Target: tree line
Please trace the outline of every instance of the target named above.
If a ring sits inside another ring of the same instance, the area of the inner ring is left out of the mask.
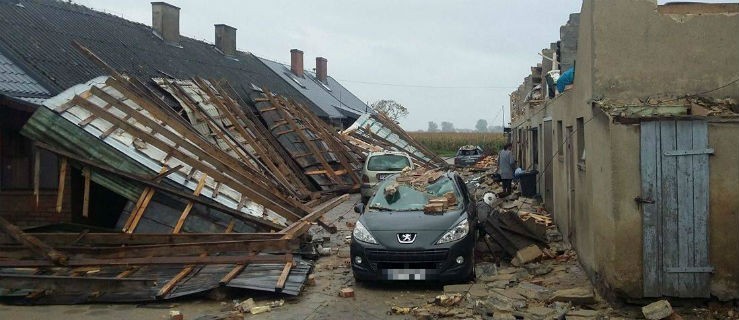
[[[433,121],[429,121],[428,124],[427,132],[503,132],[503,128],[500,126],[489,126],[487,120],[483,119],[479,119],[476,123],[474,129],[456,129],[452,122],[444,121],[440,122],[440,125]],[[395,121],[408,115],[408,109],[394,100],[384,99],[382,100],[378,100],[371,104],[371,108],[375,111],[383,114],[394,121]]]

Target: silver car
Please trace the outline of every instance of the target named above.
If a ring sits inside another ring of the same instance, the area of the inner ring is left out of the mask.
[[[369,198],[375,194],[377,184],[389,176],[399,172],[407,167],[413,170],[414,166],[409,155],[405,152],[387,151],[370,152],[366,160],[363,168],[362,177],[361,194],[362,202],[366,203]]]

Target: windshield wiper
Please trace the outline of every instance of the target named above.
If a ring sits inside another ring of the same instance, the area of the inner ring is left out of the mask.
[[[394,209],[386,207],[378,206],[370,206],[367,208],[371,209],[375,209],[381,211],[394,211]]]

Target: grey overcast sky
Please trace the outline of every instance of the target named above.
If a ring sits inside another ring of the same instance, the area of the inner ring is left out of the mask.
[[[289,49],[296,48],[303,50],[306,70],[314,67],[316,55],[326,57],[328,61],[328,73],[364,101],[369,103],[381,99],[393,99],[408,108],[410,114],[400,122],[406,130],[426,130],[429,122],[450,121],[458,128],[474,128],[477,119],[486,119],[490,125],[500,125],[504,122],[501,113],[505,106],[505,122],[509,121],[508,96],[522,81],[531,66],[542,60],[537,53],[559,38],[559,27],[567,22],[569,14],[580,10],[581,1],[515,0],[446,1],[440,0],[374,0],[370,1],[288,0],[255,1],[221,0],[217,1],[167,0],[171,4],[180,7],[180,31],[182,35],[212,43],[214,39],[213,24],[224,23],[237,28],[237,48],[270,59],[289,64]],[[74,2],[151,26],[151,6],[149,0],[74,0]]]

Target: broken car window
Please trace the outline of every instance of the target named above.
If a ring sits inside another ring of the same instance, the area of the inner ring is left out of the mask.
[[[393,179],[384,182],[379,186],[378,191],[375,195],[369,202],[369,209],[378,210],[407,211],[422,211],[431,199],[436,199],[447,196],[450,192],[453,196],[460,199],[460,195],[454,187],[453,181],[445,177],[425,186],[421,191],[407,184],[399,184]],[[455,203],[455,208],[459,206]]]
[[[402,170],[406,167],[410,167],[410,162],[408,158],[401,155],[389,154],[381,155],[374,156],[370,158],[367,164],[367,170],[372,171],[398,171]]]

